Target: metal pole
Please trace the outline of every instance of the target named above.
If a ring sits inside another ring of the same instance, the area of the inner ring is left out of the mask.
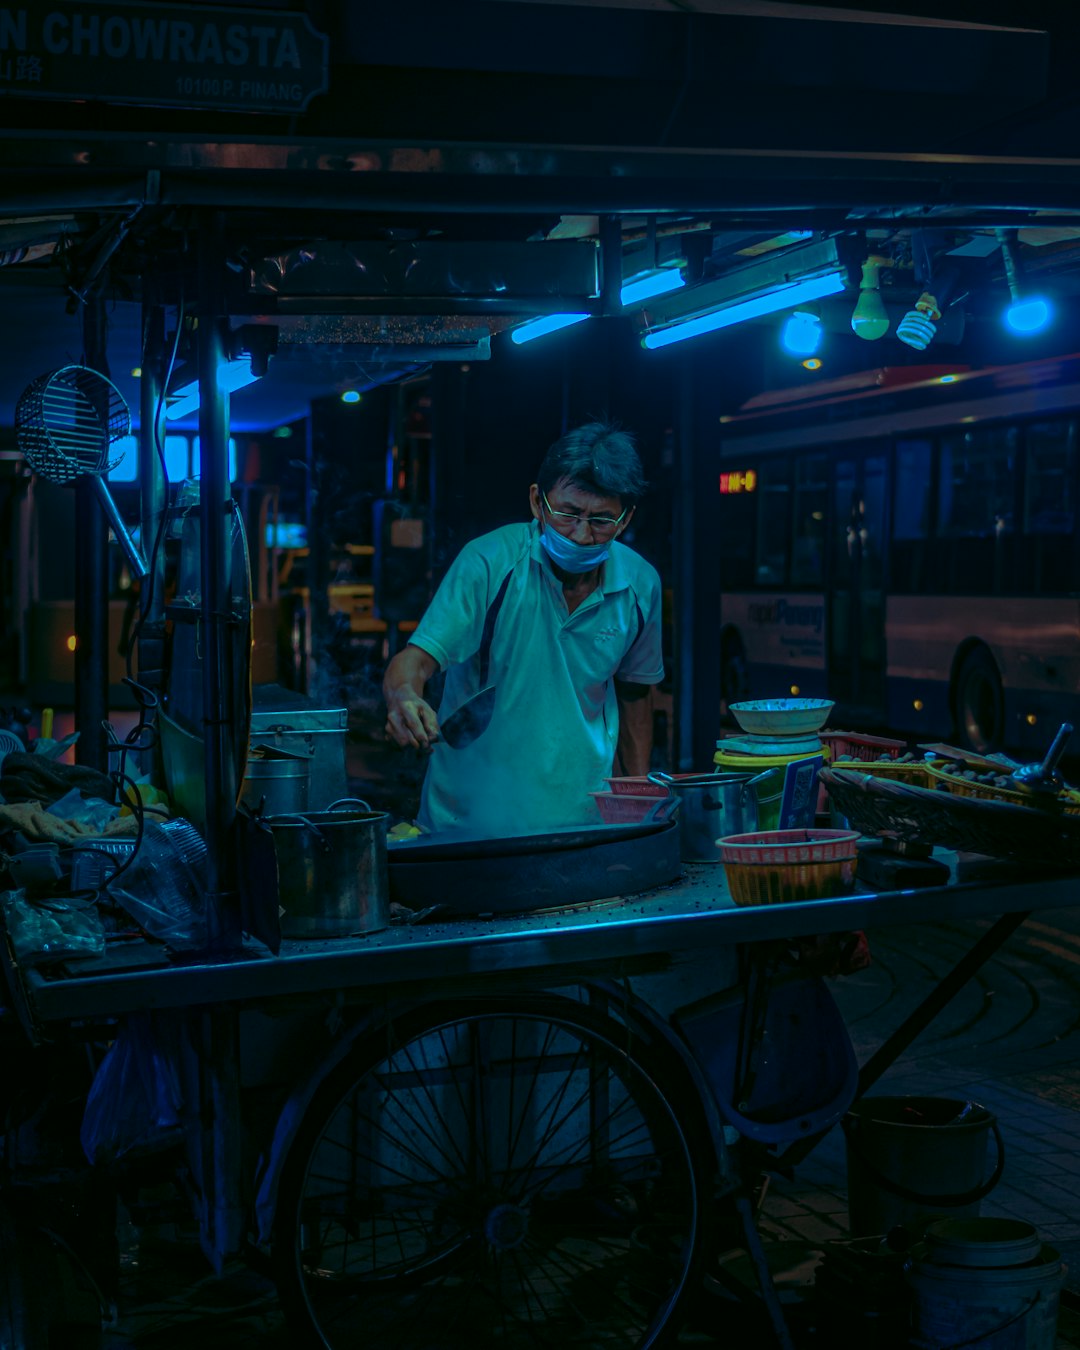
[[[164,604],[165,551],[163,533],[167,494],[163,461],[164,431],[163,369],[164,335],[164,311],[148,278],[143,307],[140,397],[139,471],[140,497],[141,545],[149,570],[142,583],[140,595],[140,624],[138,636],[138,677],[141,684],[152,691],[161,691],[164,681],[164,643],[165,639]],[[148,750],[144,755],[143,770],[149,772],[153,767],[153,755]]]
[[[198,362],[200,397],[199,426],[201,453],[200,508],[202,582],[201,589],[201,629],[205,763],[206,839],[209,857],[208,876],[209,947],[227,951],[241,946],[240,912],[234,832],[237,779],[231,711],[234,681],[246,677],[246,672],[232,669],[229,635],[232,617],[230,577],[231,487],[228,468],[229,403],[219,384],[219,370],[226,358],[222,313],[224,264],[223,219],[220,213],[205,213],[200,220]]]
[[[75,560],[75,722],[80,734],[75,749],[76,762],[105,773],[108,769],[107,738],[103,725],[108,713],[109,667],[108,641],[109,587],[106,523],[99,506],[93,480],[85,476],[76,482]],[[87,298],[83,310],[83,341],[86,365],[107,376],[105,308],[100,295]]]

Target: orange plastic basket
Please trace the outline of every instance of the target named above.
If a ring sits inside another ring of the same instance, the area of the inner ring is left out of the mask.
[[[841,895],[851,890],[855,881],[857,832],[841,830],[784,830],[729,836],[718,841],[726,878],[733,901],[742,906],[787,903]]]

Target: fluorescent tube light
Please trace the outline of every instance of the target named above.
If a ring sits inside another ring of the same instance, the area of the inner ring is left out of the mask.
[[[218,370],[218,381],[221,392],[230,393],[253,383],[260,377],[252,372],[250,358],[245,357],[223,363]],[[165,415],[168,420],[175,420],[197,410],[200,406],[199,381],[195,380],[183,386],[170,396],[167,405]]]
[[[752,298],[734,303],[648,333],[642,340],[642,345],[649,349],[656,349],[702,334],[719,330],[735,324],[790,308],[803,303],[841,292],[845,287],[845,275],[843,271],[834,271],[821,276],[805,279]]]
[[[685,287],[685,280],[677,267],[671,267],[650,272],[623,285],[620,295],[620,304],[625,306]]]
[[[578,323],[590,317],[587,313],[566,313],[547,315],[524,324],[512,330],[511,338],[514,343],[519,345],[562,328]]]

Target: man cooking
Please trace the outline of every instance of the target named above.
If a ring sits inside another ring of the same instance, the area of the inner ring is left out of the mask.
[[[568,433],[551,446],[530,489],[531,522],[506,525],[469,543],[452,564],[408,645],[391,660],[384,679],[388,735],[401,746],[432,750],[417,821],[425,831],[461,830],[484,836],[537,833],[599,821],[591,791],[605,790],[605,775],[648,773],[652,737],[650,688],[663,678],[660,581],[656,569],[618,539],[628,526],[645,485],[639,457],[630,435],[595,421]],[[447,675],[438,715],[423,696],[428,681],[441,668]],[[494,701],[489,723],[484,710],[470,723],[470,707],[452,716],[484,687],[494,691],[471,708]],[[447,723],[447,739],[441,737],[440,719]]]

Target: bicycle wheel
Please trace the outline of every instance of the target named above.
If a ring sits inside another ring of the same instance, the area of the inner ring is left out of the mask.
[[[316,1346],[453,1350],[489,1346],[504,1350],[656,1347],[671,1328],[700,1250],[702,1174],[689,1138],[701,1108],[691,1098],[676,1109],[624,1029],[567,1000],[549,1000],[424,1009],[354,1050],[313,1099],[283,1172],[273,1247],[279,1293],[295,1330]]]

